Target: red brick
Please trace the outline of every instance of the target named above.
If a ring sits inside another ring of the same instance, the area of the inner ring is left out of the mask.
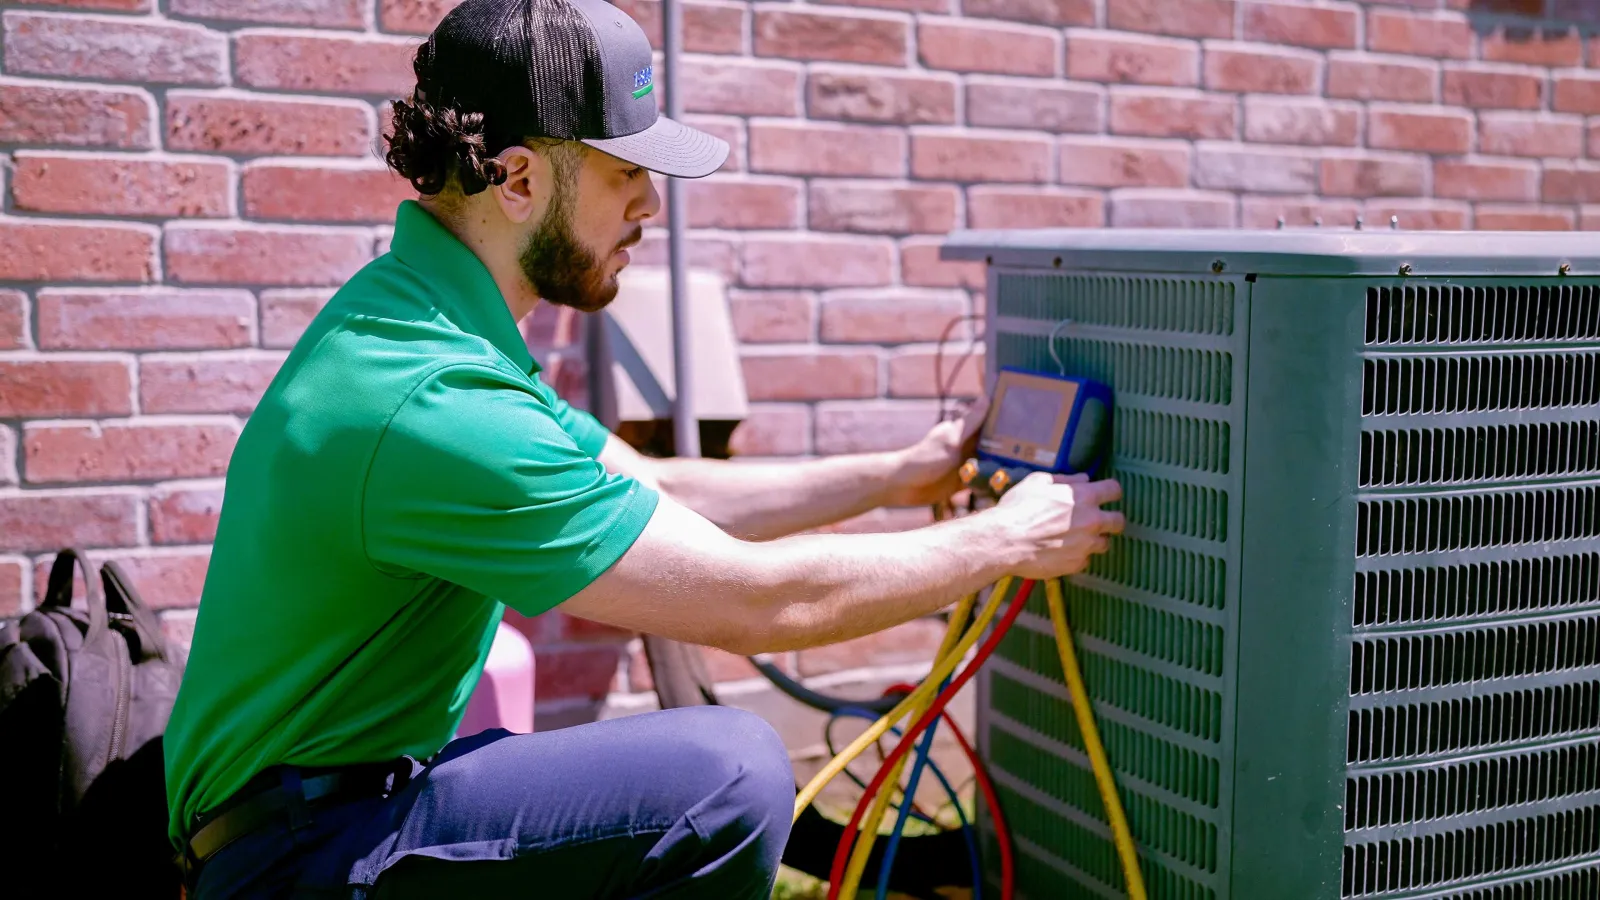
[[[1133,34],[1121,34],[1087,30],[1072,30],[1066,34],[1066,73],[1069,78],[1093,81],[1172,86],[1196,86],[1199,81],[1200,48],[1197,42]]]
[[[1327,49],[1353,49],[1358,46],[1359,8],[1349,3],[1333,6],[1272,2],[1266,3],[1246,2],[1243,11],[1243,37],[1248,40],[1272,44],[1287,44]]]
[[[756,404],[751,407],[747,416],[736,428],[730,441],[730,449],[735,456],[758,457],[807,455],[811,452],[811,407],[803,405]]]
[[[15,157],[12,193],[17,208],[32,211],[132,217],[222,217],[232,214],[232,167],[227,161],[204,159],[149,159],[119,155],[47,152],[19,152]]]
[[[1426,160],[1420,157],[1392,155],[1329,153],[1323,158],[1321,169],[1321,193],[1332,196],[1370,197],[1387,196],[1415,196],[1423,193],[1427,176]]]
[[[927,662],[939,648],[944,629],[936,619],[919,619],[858,639],[803,650],[798,653],[800,675],[806,677],[865,667]]]
[[[247,163],[241,176],[245,215],[251,218],[303,222],[353,223],[358,222],[393,222],[399,202],[417,197],[415,189],[387,167],[374,164],[263,161]]]
[[[1156,137],[1208,138],[1229,139],[1235,137],[1238,129],[1238,102],[1234,97],[1205,95],[1196,92],[1154,88],[1112,88],[1110,104],[1110,129],[1112,133]]]
[[[1474,122],[1472,114],[1462,111],[1430,107],[1388,108],[1374,105],[1368,112],[1368,145],[1374,148],[1445,154],[1461,154],[1471,151]]]
[[[9,559],[0,561],[0,617],[14,617],[22,614],[22,599],[26,594],[26,588],[23,582],[24,574],[30,570],[25,564],[25,560]]]
[[[1473,55],[1474,34],[1468,21],[1460,14],[1417,12],[1373,8],[1368,11],[1367,26],[1368,48],[1374,51],[1418,56],[1467,59]]]
[[[748,7],[745,3],[720,2],[716,3],[681,3],[683,18],[683,49],[689,52],[735,54],[742,52]],[[641,26],[654,48],[662,48],[662,13],[660,0],[617,0],[615,5]]]
[[[1200,38],[1230,38],[1234,36],[1236,5],[1234,0],[1107,0],[1107,23],[1110,28]]]
[[[1522,27],[1504,26],[1481,38],[1481,54],[1484,61],[1518,63],[1548,67],[1569,67],[1583,65],[1583,38],[1575,27]]]
[[[904,66],[907,61],[907,25],[904,17],[868,12],[812,12],[803,7],[756,7],[753,30],[754,50],[757,55],[809,60],[826,60],[896,66]]]
[[[1544,74],[1519,69],[1478,67],[1471,69],[1447,65],[1443,76],[1443,101],[1449,104],[1480,108],[1538,109],[1543,106]]]
[[[0,289],[0,350],[13,350],[29,347],[28,308],[28,297],[20,291]]]
[[[728,297],[730,315],[735,333],[739,340],[746,343],[803,342],[811,340],[814,330],[817,302],[810,293],[787,291],[754,291],[732,290]]]
[[[1059,182],[1098,187],[1183,187],[1190,183],[1190,146],[1184,142],[1084,137],[1062,139],[1059,144]]]
[[[1098,192],[1053,190],[1026,188],[975,186],[968,190],[967,227],[978,229],[1078,227],[1101,227],[1105,220],[1104,198]]]
[[[801,234],[789,236],[751,236],[743,242],[740,257],[740,283],[747,287],[784,287],[815,288],[887,285],[892,279],[893,257],[891,244],[867,238]]]
[[[877,8],[909,12],[951,13],[957,0],[814,0],[814,2],[829,5]]]
[[[104,147],[122,149],[148,149],[156,146],[153,125],[157,111],[153,99],[144,90],[92,87],[71,84],[24,81],[0,77],[0,143],[13,144]]]
[[[88,416],[125,415],[131,413],[131,373],[127,362],[100,358],[72,358],[62,354],[43,357],[0,360],[0,418]]]
[[[154,8],[154,0],[12,0],[13,4],[20,6],[37,5],[92,10],[102,10],[124,12],[151,12]]]
[[[1080,25],[1093,26],[1096,20],[1094,0],[961,0],[962,13],[969,17],[1005,19],[1057,27]]]
[[[1438,63],[1391,57],[1344,56],[1336,53],[1329,56],[1327,78],[1327,92],[1330,97],[1351,99],[1402,102],[1432,102],[1436,99],[1439,76]]]
[[[901,130],[815,123],[783,122],[752,122],[749,127],[750,167],[752,171],[807,175],[838,176],[848,175],[890,177],[903,176],[906,170],[906,136]]]
[[[635,636],[635,632],[575,616],[567,616],[564,630],[569,639],[576,641],[593,642],[625,643]]]
[[[972,182],[987,181],[1041,182],[1050,180],[1051,146],[1047,140],[1029,137],[993,135],[965,131],[960,133],[921,133],[912,135],[911,166],[913,176],[918,178]]]
[[[1207,43],[1204,64],[1204,79],[1207,89],[1217,91],[1299,94],[1317,93],[1322,65],[1320,57],[1312,52],[1261,45]]]
[[[824,341],[834,343],[870,343],[891,344],[921,341],[938,341],[952,321],[967,314],[966,297],[958,292],[937,292],[898,289],[838,292],[824,298],[821,309],[820,337]]]
[[[163,243],[169,280],[193,284],[216,283],[298,286],[340,285],[371,259],[373,247],[368,233],[354,229],[264,226],[196,223],[168,226]]]
[[[224,494],[222,482],[176,483],[154,489],[149,498],[148,511],[151,542],[157,544],[187,544],[210,543],[214,538]]]
[[[1199,144],[1196,149],[1194,183],[1198,188],[1269,193],[1313,193],[1317,190],[1319,173],[1318,157],[1313,150],[1274,150],[1230,144]]]
[[[263,291],[260,299],[261,317],[261,343],[264,348],[291,348],[333,293],[332,289],[287,289]]]
[[[1540,169],[1536,162],[1502,162],[1447,160],[1434,161],[1434,195],[1441,198],[1476,200],[1533,201],[1538,199]]]
[[[1252,142],[1322,146],[1354,146],[1359,143],[1361,130],[1361,107],[1357,104],[1325,100],[1320,98],[1310,99],[1251,96],[1244,99],[1245,120],[1244,133],[1245,139]]]
[[[943,238],[912,238],[901,242],[901,281],[906,285],[928,287],[963,287],[973,289],[983,289],[985,285],[985,268],[982,263],[940,260],[940,246],[943,242]]]
[[[198,26],[144,19],[13,12],[4,15],[4,46],[6,71],[16,74],[168,84],[220,85],[227,81],[227,46],[225,37]]]
[[[1116,191],[1111,194],[1110,223],[1113,227],[1150,227],[1227,228],[1234,227],[1236,219],[1235,199],[1231,196],[1178,190],[1129,188]]]
[[[16,465],[17,454],[16,450],[17,444],[15,432],[9,427],[0,425],[0,486],[13,486],[19,483],[19,476]]]
[[[811,183],[808,202],[809,228],[819,231],[844,231],[901,234],[924,233],[946,233],[956,226],[958,192],[954,187],[930,185],[904,186],[820,181]]]
[[[725,59],[688,59],[683,62],[684,106],[685,111],[748,116],[796,116],[800,114],[799,69],[795,64],[774,61]]]
[[[248,87],[304,92],[374,95],[389,97],[409,96],[416,84],[411,63],[419,42],[411,38],[322,34],[265,30],[245,30],[234,35],[235,70],[239,83]]]
[[[32,219],[0,219],[0,280],[33,281],[150,282],[154,277],[154,248],[156,233],[154,227],[122,224],[84,224],[63,221]]]
[[[1576,216],[1572,210],[1553,210],[1536,207],[1501,207],[1479,206],[1475,214],[1475,229],[1482,231],[1568,231],[1574,229]]]
[[[906,348],[892,352],[889,361],[889,396],[897,398],[937,398],[940,394],[940,386],[935,375],[943,375],[947,398],[971,399],[983,392],[985,372],[985,354],[981,347],[976,348],[966,364],[957,366],[963,348],[947,346],[941,371],[936,371],[935,361],[938,351],[913,348]]]
[[[691,235],[686,248],[690,267],[709,269],[717,272],[730,282],[738,277],[738,261],[736,245],[728,240],[695,237]],[[668,249],[666,231],[660,228],[646,229],[644,240],[637,246],[632,254],[634,266],[668,266]]]
[[[448,11],[457,5],[461,0],[378,0],[378,19],[381,30],[390,32],[425,35],[430,33]],[[287,2],[302,2],[302,0],[287,0]],[[226,0],[215,0],[215,2],[226,2]]]
[[[160,610],[198,607],[202,594],[210,553],[209,548],[156,548],[152,549],[112,550],[89,553],[90,560],[97,565],[113,560],[124,571],[147,606]],[[42,593],[48,578],[49,562],[41,560],[34,569],[36,597]]]
[[[1051,76],[1057,73],[1060,54],[1057,35],[1038,27],[956,20],[924,19],[918,23],[917,38],[919,58],[929,68],[1000,74]]]
[[[933,74],[925,75],[874,70],[857,70],[816,66],[809,71],[807,79],[807,114],[813,118],[893,124],[954,124],[957,83],[952,76]]]
[[[363,156],[373,153],[372,107],[355,100],[293,100],[229,92],[216,94],[174,91],[167,94],[166,107],[167,142],[170,149],[253,155],[287,154],[337,156]]]
[[[1578,118],[1535,113],[1503,112],[1483,112],[1478,115],[1479,148],[1482,153],[1497,155],[1536,157],[1579,157],[1583,155],[1584,137],[1583,121]]]
[[[801,190],[798,183],[770,179],[723,180],[695,180],[687,185],[689,227],[728,229],[783,229],[798,227]]]
[[[1467,228],[1468,210],[1465,204],[1426,199],[1386,201],[1382,204],[1368,204],[1365,210],[1367,221],[1374,223],[1374,227],[1387,228],[1392,217],[1398,219],[1400,229],[1408,231],[1432,231],[1437,230],[1458,231]]]
[[[42,349],[93,350],[142,350],[230,348],[251,346],[254,337],[255,301],[249,292],[237,290],[182,290],[161,288],[138,290],[48,289],[40,290],[37,301],[39,343]]]
[[[140,408],[146,414],[250,414],[283,362],[284,354],[243,351],[204,354],[154,354],[143,357],[140,362]]]
[[[610,691],[615,680],[624,651],[622,645],[582,645],[574,647],[540,648],[535,669],[535,696],[540,704],[555,700],[570,700],[583,699],[596,702],[603,700]]]
[[[97,547],[133,544],[138,540],[138,495],[132,491],[100,490],[60,490],[56,491],[34,491],[0,496],[0,552],[43,553],[69,546]]]
[[[923,437],[936,424],[938,417],[937,408],[933,404],[874,401],[865,403],[822,403],[816,409],[816,444],[818,456],[895,450],[907,447]],[[957,348],[952,347],[949,358],[952,365],[958,355]]]
[[[365,27],[365,8],[369,5],[363,0],[169,0],[168,9],[173,16],[219,21],[359,29]],[[398,0],[408,7],[428,6],[431,0]],[[383,3],[387,9],[391,1]]]
[[[1552,160],[1546,162],[1543,174],[1542,197],[1546,203],[1600,203],[1600,164],[1586,161]]]
[[[965,108],[967,125],[979,127],[1097,133],[1104,129],[1104,91],[1099,88],[1034,80],[974,76],[967,79]]]
[[[218,477],[224,475],[240,428],[236,421],[167,423],[159,421],[135,420],[94,424],[47,425],[31,424],[24,429],[25,478],[32,483],[67,482],[97,482],[196,477]]]
[[[803,401],[828,399],[870,398],[878,394],[879,358],[875,352],[813,351],[754,355],[747,353],[742,358],[743,372],[751,401]]]
[[[1552,107],[1555,111],[1588,114],[1600,114],[1600,72],[1566,72],[1554,74],[1554,86]]]
[[[1594,206],[1584,206],[1581,210],[1580,229],[1586,231],[1600,230],[1600,207]]]
[[[1308,227],[1318,223],[1330,227],[1353,227],[1359,212],[1359,206],[1353,201],[1332,200],[1328,201],[1245,196],[1241,200],[1241,227],[1248,229],[1272,229],[1281,218],[1288,227]]]

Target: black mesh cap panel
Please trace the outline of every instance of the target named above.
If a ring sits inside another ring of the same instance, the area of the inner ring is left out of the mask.
[[[424,64],[418,87],[429,101],[485,114],[486,150],[493,154],[533,136],[571,140],[606,137],[602,61],[588,20],[566,0],[467,0],[446,15],[422,50]]]

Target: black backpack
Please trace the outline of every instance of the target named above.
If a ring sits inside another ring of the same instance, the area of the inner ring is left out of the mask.
[[[0,791],[0,868],[21,883],[45,884],[54,896],[180,897],[182,881],[168,838],[162,737],[180,683],[184,660],[116,563],[106,563],[97,574],[81,550],[61,550],[51,569],[45,597],[38,608],[0,631]],[[81,574],[87,601],[83,608],[74,607],[74,574]],[[42,882],[23,874],[31,871],[42,874]]]

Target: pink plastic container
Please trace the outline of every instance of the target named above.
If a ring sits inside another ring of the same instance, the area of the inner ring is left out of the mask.
[[[503,622],[498,627],[480,682],[471,697],[457,735],[463,738],[490,728],[503,728],[515,733],[532,733],[534,729],[534,708],[535,662],[531,644],[518,630]]]

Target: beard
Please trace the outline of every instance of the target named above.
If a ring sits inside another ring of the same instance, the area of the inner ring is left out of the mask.
[[[606,273],[606,264],[612,254],[608,253],[604,260],[576,237],[571,226],[570,191],[562,189],[557,192],[539,225],[528,239],[520,255],[521,267],[540,298],[551,303],[590,313],[601,311],[614,300],[618,291],[616,275]],[[642,238],[642,227],[636,226],[630,235],[612,249],[612,253],[637,243]]]

